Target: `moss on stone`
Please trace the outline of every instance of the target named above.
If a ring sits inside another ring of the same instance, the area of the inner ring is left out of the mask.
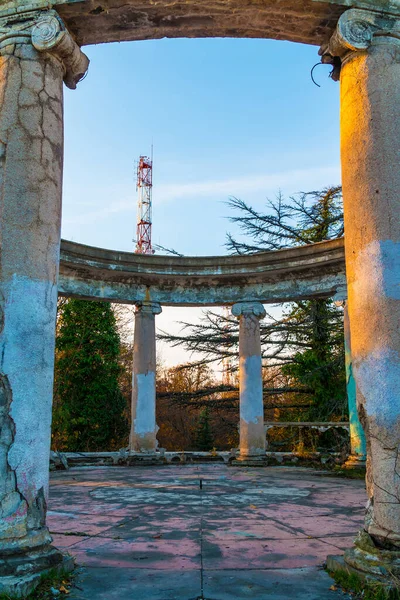
[[[60,600],[67,598],[74,578],[74,573],[52,569],[43,574],[38,585],[29,595],[24,597],[5,594],[0,594],[0,600],[52,600],[56,598]],[[58,590],[59,594],[55,595],[54,590]]]
[[[333,571],[328,571],[331,577],[335,580],[336,584],[342,588],[346,592],[351,592],[355,598],[361,598],[364,600],[400,600],[400,580],[393,577],[389,577],[387,582],[384,583],[370,578],[364,579],[354,572],[351,572],[345,569]]]
[[[333,472],[335,476],[351,479],[364,480],[366,475],[366,470],[361,468],[356,469],[352,469],[344,468],[341,466],[336,465],[333,469]]]

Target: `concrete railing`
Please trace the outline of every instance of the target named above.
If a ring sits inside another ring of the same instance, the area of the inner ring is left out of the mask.
[[[264,426],[266,431],[273,428],[292,427],[318,429],[321,433],[330,429],[344,429],[350,431],[350,422],[286,422],[268,421],[270,422],[264,422]]]

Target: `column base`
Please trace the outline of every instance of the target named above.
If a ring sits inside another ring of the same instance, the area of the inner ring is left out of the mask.
[[[393,578],[397,579],[400,575],[400,551],[385,550],[376,547],[368,533],[364,531],[360,531],[355,539],[353,548],[346,550],[343,556],[339,556],[331,555],[327,557],[327,569],[332,572],[345,571],[356,574],[362,579],[366,581],[375,581],[381,583],[389,588],[393,586]]]
[[[56,575],[72,572],[75,566],[74,560],[72,556],[62,554],[59,550],[52,546],[47,546],[33,551],[10,555],[3,555],[0,559],[0,593],[15,598],[24,598],[30,594],[39,584],[43,576],[49,573]]]
[[[264,467],[268,466],[268,460],[264,453],[259,455],[247,456],[239,456],[230,462],[230,466],[249,467]]]
[[[357,470],[361,470],[361,471],[366,469],[366,458],[365,456],[354,454],[356,455],[350,455],[347,460],[343,465],[343,468],[346,469],[353,470],[351,469]]]

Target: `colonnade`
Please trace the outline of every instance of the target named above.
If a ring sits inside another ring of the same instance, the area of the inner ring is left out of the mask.
[[[239,461],[259,461],[265,456],[266,442],[264,423],[263,392],[260,329],[260,321],[266,314],[262,303],[245,301],[232,305],[232,314],[239,319],[239,384],[240,406],[240,450]],[[153,453],[157,451],[156,396],[156,355],[155,316],[161,313],[161,304],[150,302],[143,302],[137,305],[135,313],[134,346],[132,388],[132,415],[130,441],[130,453]]]
[[[260,302],[243,301],[232,305],[232,314],[239,319],[239,393],[240,415],[239,429],[240,439],[238,461],[248,464],[259,464],[265,460],[266,446],[266,433],[264,425],[262,362],[260,334],[260,321],[266,314],[264,307]],[[142,302],[136,306],[135,317],[132,387],[132,414],[129,450],[132,455],[154,454],[157,450],[156,397],[156,339],[155,316],[162,312],[161,304],[152,302]],[[340,291],[334,298],[336,303],[344,307],[344,323],[347,395],[349,412],[351,453],[347,463],[349,467],[365,465],[366,455],[366,444],[364,431],[358,416],[355,385],[352,369],[349,323],[346,298],[347,292]]]
[[[72,89],[87,71],[88,61],[54,9],[30,10],[27,3],[14,10],[10,7],[0,21],[0,238],[1,245],[0,340],[0,591],[15,591],[15,575],[19,585],[64,560],[62,554],[51,546],[46,520],[58,266],[59,260],[63,150],[63,82]],[[334,64],[333,76],[341,81],[341,148],[349,315],[354,376],[359,410],[366,433],[368,450],[367,475],[369,506],[363,534],[369,543],[357,546],[357,552],[345,557],[355,567],[361,552],[367,561],[370,545],[386,549],[385,561],[393,549],[400,549],[400,289],[399,278],[400,250],[400,117],[400,18],[385,13],[380,10],[348,9],[340,17],[331,40],[321,50],[322,61]],[[261,385],[247,386],[260,370],[258,320],[263,314],[261,307],[241,304],[235,310],[240,322],[241,413],[243,456],[261,452]],[[137,411],[142,403],[141,389],[153,390],[154,351],[150,344],[142,364],[136,364],[134,400]],[[136,416],[130,444],[139,448],[154,443],[155,425]],[[142,308],[138,333],[145,338],[152,329],[155,311]]]

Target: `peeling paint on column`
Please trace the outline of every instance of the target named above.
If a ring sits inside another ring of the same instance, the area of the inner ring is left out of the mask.
[[[351,454],[358,456],[361,460],[365,460],[366,456],[366,444],[365,435],[361,423],[359,419],[357,410],[356,389],[355,378],[354,380],[352,364],[349,360],[346,365],[346,376],[347,394],[349,413],[350,436]]]
[[[351,339],[347,300],[347,287],[343,290],[339,291],[334,298],[335,304],[343,306],[344,314],[344,337],[345,359],[346,381],[346,389],[348,406],[351,452],[350,456],[347,462],[347,467],[356,466],[365,461],[367,452],[366,445],[366,437],[358,413],[359,412],[357,400],[357,388],[353,372],[353,367],[351,347]]]
[[[134,347],[132,385],[132,418],[130,438],[130,452],[155,452],[159,443],[156,437],[158,429],[156,422],[156,350],[155,327],[155,315],[161,313],[161,306],[149,300],[138,305],[135,314]]]
[[[245,459],[265,455],[266,445],[266,435],[264,427],[263,389],[262,378],[262,371],[261,348],[259,320],[264,317],[266,313],[263,305],[257,302],[247,302],[238,303],[233,305],[232,310],[233,315],[239,318],[239,373],[240,417],[240,458]]]
[[[145,374],[137,374],[134,379],[137,390],[137,400],[136,417],[134,420],[134,425],[136,434],[143,435],[154,432],[156,426],[155,417],[155,401],[156,381],[154,372],[149,372]]]
[[[257,423],[263,416],[263,410],[259,400],[263,393],[262,384],[262,369],[261,356],[253,355],[255,356],[243,357],[240,360],[239,370],[241,381],[241,389],[246,396],[247,402],[240,405],[240,416],[243,421],[247,423]]]
[[[7,378],[4,374],[0,374],[0,479],[2,486],[2,493],[0,499],[0,540],[11,537],[20,538],[27,534],[26,518],[27,512],[27,503],[17,490],[15,473],[10,466],[8,462],[8,451],[14,441],[15,429],[14,423],[10,415],[10,411],[12,399],[11,389]]]
[[[389,348],[381,348],[383,349],[373,351],[368,357],[364,358],[360,364],[354,367],[356,378],[360,389],[364,397],[368,407],[368,416],[374,419],[374,423],[379,427],[389,428],[394,426],[398,422],[400,415],[400,357],[399,353]]]
[[[6,310],[7,317],[3,333],[3,343],[7,348],[0,366],[1,371],[7,373],[14,399],[11,405],[11,416],[16,426],[13,443],[9,451],[8,460],[11,468],[15,471],[19,490],[29,504],[33,505],[40,491],[43,490],[47,499],[48,475],[45,468],[49,455],[49,433],[51,425],[51,414],[54,362],[54,320],[57,304],[57,288],[55,284],[14,276],[8,287]],[[46,341],[40,345],[39,340]]]
[[[354,270],[356,278],[352,285],[354,292],[358,296],[361,303],[369,298],[370,294],[373,294],[395,300],[400,300],[400,279],[399,275],[400,255],[400,242],[396,242],[392,240],[375,240],[364,247],[355,261]]]
[[[20,579],[63,562],[63,555],[50,546],[51,538],[46,525],[54,361],[57,283],[60,249],[61,198],[63,149],[63,78],[73,78],[66,53],[65,60],[50,53],[40,54],[31,43],[31,32],[39,22],[42,28],[35,37],[39,43],[43,33],[50,42],[52,30],[42,25],[46,22],[56,23],[56,34],[75,49],[75,67],[81,66],[77,56],[80,51],[62,27],[60,20],[51,12],[27,13],[20,19],[0,19],[0,322],[0,591],[8,592],[3,579],[15,575]],[[53,43],[58,47],[58,37]]]

